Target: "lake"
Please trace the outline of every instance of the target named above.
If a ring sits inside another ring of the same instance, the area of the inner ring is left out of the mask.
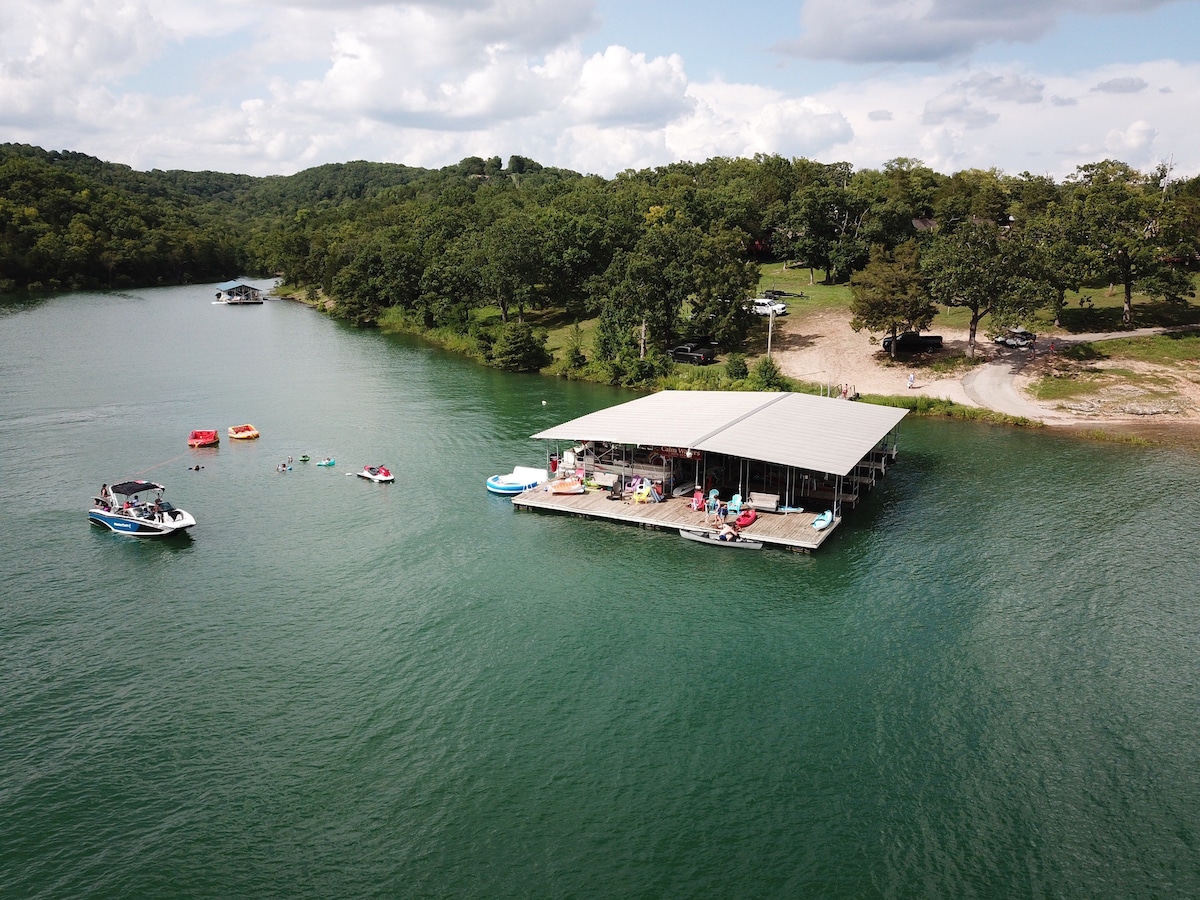
[[[1042,431],[908,419],[900,427],[900,462],[817,554],[721,553],[666,532],[517,511],[483,489],[487,476],[546,459],[532,432],[635,396],[605,387],[490,371],[407,338],[354,329],[295,303],[215,307],[210,286],[73,294],[0,306],[0,888],[8,897],[417,896],[1190,897],[1200,895],[1200,608],[1200,456],[1184,449],[1102,444]],[[84,512],[102,482],[152,478],[200,522],[187,540],[142,543],[89,526]],[[395,485],[375,485],[346,473],[381,462],[398,475]],[[185,438],[198,427],[221,431],[220,448],[188,451]],[[224,429],[248,422],[261,440],[230,443]],[[333,469],[279,461],[305,454],[338,459]]]

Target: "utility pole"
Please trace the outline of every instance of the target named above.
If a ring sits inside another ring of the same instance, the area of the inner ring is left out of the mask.
[[[767,346],[767,358],[769,359],[771,355],[771,347],[773,331],[773,325],[775,318],[775,312],[772,308],[769,317],[768,343]]]

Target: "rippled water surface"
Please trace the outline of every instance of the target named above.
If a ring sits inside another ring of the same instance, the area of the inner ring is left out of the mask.
[[[350,329],[298,305],[212,306],[210,287],[70,295],[0,309],[0,896],[789,896],[1186,897],[1200,895],[1199,460],[1188,451],[1104,445],[1050,434],[912,420],[901,426],[901,463],[818,555],[719,553],[667,533],[522,512],[483,491],[486,476],[543,459],[529,433],[630,397],[608,389],[488,371],[407,340]],[[89,527],[84,509],[102,481],[153,477],[201,523],[183,543],[138,542]],[[249,422],[261,430],[260,441],[188,452],[188,431]],[[380,461],[399,474],[396,485],[372,485],[344,473]],[[307,452],[339,463],[276,474],[279,459]]]

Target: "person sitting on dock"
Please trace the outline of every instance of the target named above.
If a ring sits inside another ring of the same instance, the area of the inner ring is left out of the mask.
[[[731,524],[724,521],[719,529],[718,540],[725,541],[737,541],[739,538],[739,530],[736,524]]]

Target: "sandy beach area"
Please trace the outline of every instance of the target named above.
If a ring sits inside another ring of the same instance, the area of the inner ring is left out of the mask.
[[[995,344],[980,333],[975,354],[986,359],[988,364],[962,368],[947,376],[935,373],[929,365],[940,356],[968,350],[967,330],[935,328],[944,338],[945,352],[891,360],[865,331],[854,333],[844,311],[805,314],[777,318],[772,339],[772,356],[787,377],[828,385],[836,395],[845,385],[850,393],[890,395],[918,394],[1023,417],[1051,426],[1140,432],[1152,435],[1168,429],[1200,433],[1200,364],[1171,368],[1124,361],[1109,365],[1103,360],[1088,364],[1086,377],[1098,379],[1099,389],[1077,400],[1046,402],[1035,400],[1027,390],[1035,380],[1052,372],[1069,377],[1082,377],[1080,369],[1050,350],[1052,341],[1058,349],[1074,341],[1103,339],[1106,335],[1040,336],[1031,349],[1008,349]],[[1106,369],[1120,369],[1122,374],[1107,375]]]

